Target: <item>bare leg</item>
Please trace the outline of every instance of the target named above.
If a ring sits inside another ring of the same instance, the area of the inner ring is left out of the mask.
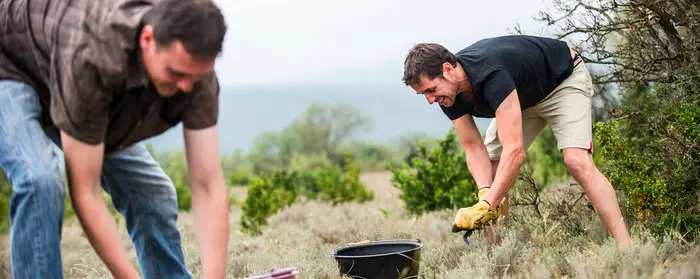
[[[630,244],[631,240],[629,233],[623,220],[614,189],[607,178],[599,171],[595,165],[589,152],[586,150],[578,148],[565,148],[562,152],[564,161],[569,171],[574,178],[580,185],[587,196],[591,201],[599,217],[606,227],[608,231],[614,238],[618,245],[625,245]]]

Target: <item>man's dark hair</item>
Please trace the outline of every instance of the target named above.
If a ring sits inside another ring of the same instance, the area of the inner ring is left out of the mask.
[[[403,82],[407,85],[416,84],[419,82],[421,75],[426,75],[427,78],[432,79],[439,76],[442,77],[442,65],[447,62],[456,67],[457,57],[441,45],[433,43],[421,43],[413,46],[409,51],[404,63],[404,71]]]
[[[182,43],[187,52],[196,57],[205,58],[209,58],[218,56],[222,50],[223,41],[227,31],[227,27],[223,16],[220,10],[212,1],[204,0],[165,0],[155,3],[153,8],[145,14],[143,24],[153,26],[155,34],[155,39],[158,46],[169,46],[173,41],[178,40]]]

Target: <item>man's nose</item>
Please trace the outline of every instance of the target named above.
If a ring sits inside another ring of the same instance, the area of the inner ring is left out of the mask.
[[[182,80],[177,83],[177,85],[178,89],[183,92],[186,93],[190,92],[192,90],[193,84],[191,81],[186,80]]]
[[[424,94],[425,97],[428,103],[432,105],[435,102],[436,98],[434,95],[435,94]]]

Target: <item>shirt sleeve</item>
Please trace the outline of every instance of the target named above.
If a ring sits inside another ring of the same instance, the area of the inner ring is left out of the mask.
[[[509,95],[512,91],[516,89],[515,83],[511,75],[505,70],[501,68],[496,68],[488,73],[485,77],[482,83],[482,91],[485,99],[494,110],[497,110],[500,105]]]
[[[98,144],[104,141],[108,124],[108,108],[112,95],[104,81],[112,78],[105,75],[96,62],[93,48],[76,48],[55,53],[52,59],[55,66],[51,68],[52,72],[49,87],[51,97],[50,114],[55,126],[67,134],[87,144]]]
[[[473,114],[473,113],[469,106],[464,99],[457,95],[452,106],[448,107],[443,107],[445,106],[439,105],[444,114],[451,120],[455,120],[467,114]]]
[[[186,107],[183,113],[183,127],[190,129],[202,129],[210,127],[216,124],[218,119],[219,99],[218,101],[220,89],[217,76],[213,71],[212,73],[197,84],[197,88],[190,94],[193,94]]]

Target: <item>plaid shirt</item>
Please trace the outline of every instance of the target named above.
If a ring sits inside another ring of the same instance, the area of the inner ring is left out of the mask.
[[[219,85],[215,72],[195,85],[191,92],[167,98],[160,96],[152,87],[148,76],[141,62],[138,41],[141,28],[141,18],[155,0],[74,0],[70,1],[50,0],[1,0],[0,5],[0,79],[10,79],[27,83],[35,89],[45,110],[55,126],[73,137],[90,144],[105,143],[105,151],[108,155],[145,139],[162,133],[181,122],[185,128],[198,129],[209,127],[217,123]]]

